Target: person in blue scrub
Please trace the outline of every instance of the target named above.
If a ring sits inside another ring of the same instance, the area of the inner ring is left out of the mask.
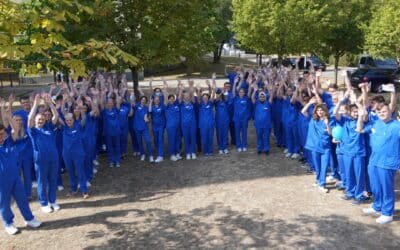
[[[215,128],[214,105],[214,94],[212,90],[210,95],[204,92],[201,96],[201,100],[199,100],[200,107],[199,108],[199,126],[202,144],[203,144],[203,152],[206,157],[214,155],[213,154],[214,129]],[[207,82],[208,86],[210,84]]]
[[[184,91],[183,87],[180,83],[179,90],[179,97],[178,97],[180,105],[181,115],[181,129],[184,141],[186,155],[186,159],[188,160],[197,158],[196,153],[196,140],[197,128],[196,123],[195,108],[196,98],[193,93],[191,89]]]
[[[134,122],[133,107],[136,105],[131,103],[136,99],[139,99],[139,93],[132,92],[130,95],[131,108],[130,109],[131,111],[129,115],[128,114],[129,132],[131,140],[132,148],[133,152],[133,156],[140,156],[139,144],[137,140],[137,137],[135,133],[134,124]]]
[[[230,140],[230,144],[235,145],[236,145],[235,130],[235,125],[233,120],[234,112],[234,104],[233,100],[232,87],[234,84],[229,82],[225,82],[224,85],[223,92],[224,98],[227,104],[228,104],[229,122],[229,130]]]
[[[270,95],[268,99],[264,91],[258,91],[258,85],[253,83],[253,92],[251,98],[255,106],[254,109],[254,126],[256,130],[257,144],[257,150],[258,154],[264,153],[269,155],[270,145],[269,141],[270,137],[270,131],[272,126],[271,117],[271,104],[273,99],[273,95]],[[256,93],[258,94],[258,98],[256,100]]]
[[[237,86],[238,82],[237,81],[233,88],[234,106],[234,113],[233,120],[235,124],[235,131],[236,145],[238,152],[247,151],[248,144],[247,143],[247,135],[248,121],[250,118],[250,101],[247,95],[245,95],[245,90],[241,86]],[[236,94],[238,90],[238,95]]]
[[[103,128],[103,133],[105,137],[106,141],[107,149],[107,156],[109,167],[120,167],[121,147],[120,141],[121,131],[119,120],[119,114],[118,114],[120,107],[120,102],[116,101],[112,98],[108,98],[106,102],[106,107],[102,110]]]
[[[330,191],[325,187],[327,170],[329,164],[331,151],[331,140],[330,136],[331,132],[331,126],[329,120],[329,113],[327,108],[325,104],[317,104],[314,109],[312,119],[310,120],[305,148],[311,151],[314,165],[316,172],[316,186],[318,186],[320,190],[326,193]],[[313,104],[317,103],[317,99],[311,98],[309,103]],[[307,116],[309,114],[303,111],[303,115]],[[302,109],[304,111],[307,109]]]
[[[282,114],[283,100],[282,96],[279,96],[278,93],[274,96],[273,102],[271,106],[272,111],[273,110],[272,114],[273,130],[276,143],[277,147],[285,147],[284,128],[283,129]],[[279,92],[276,86],[275,87],[275,92]]]
[[[155,161],[155,163],[159,163],[163,161],[164,159],[164,132],[166,124],[165,113],[166,108],[164,104],[161,100],[159,95],[153,97],[150,101],[149,112],[151,114],[152,122],[152,129],[154,140],[154,145],[156,149],[157,153],[157,157]]]
[[[228,145],[228,137],[230,122],[229,106],[233,102],[233,98],[229,98],[228,94],[223,93],[221,89],[216,89],[216,95],[217,97],[215,101],[215,115],[216,129],[217,139],[219,154],[229,154]]]
[[[13,197],[25,221],[25,225],[34,228],[40,227],[41,223],[35,219],[32,213],[21,181],[19,177],[19,173],[17,163],[15,160],[17,158],[17,154],[14,143],[15,135],[19,132],[18,129],[13,129],[11,138],[9,137],[5,127],[0,123],[0,212],[6,232],[12,235],[16,234],[19,230],[13,224],[14,215],[11,209],[11,197]]]
[[[298,115],[297,111],[301,105],[297,102],[296,95],[294,95],[294,91],[298,92],[298,90],[294,90],[294,87],[288,87],[286,90],[286,96],[284,99],[282,109],[282,122],[284,127],[285,135],[285,143],[287,151],[286,150],[285,156],[296,160],[299,156],[300,149],[300,145],[297,134],[297,123]]]
[[[340,145],[340,150],[342,154],[345,173],[345,194],[340,197],[344,200],[353,200],[352,204],[357,205],[365,201],[366,197],[364,196],[365,184],[365,172],[366,174],[365,162],[366,148],[364,135],[358,132],[357,131],[357,123],[359,114],[357,105],[352,103],[349,107],[349,116],[343,116],[338,113],[338,108],[335,109],[335,115],[337,123],[343,128],[343,136]]]
[[[127,152],[128,139],[129,127],[128,115],[129,115],[131,107],[130,103],[123,99],[119,109],[118,116],[120,127],[121,135],[120,133],[120,138],[121,158],[124,159],[126,158]]]
[[[34,153],[34,161],[38,184],[37,192],[42,211],[45,213],[49,213],[53,211],[57,211],[61,208],[56,202],[57,179],[59,155],[56,148],[55,135],[56,125],[58,121],[58,112],[53,104],[50,96],[46,95],[43,97],[45,102],[50,108],[53,115],[52,120],[47,124],[45,124],[45,116],[37,112],[38,106],[41,99],[40,95],[36,95],[32,109],[28,117],[28,133],[32,141]]]
[[[81,101],[76,107],[81,110],[81,117],[80,121],[74,119],[74,115],[71,113],[67,113],[64,118],[65,118],[65,125],[62,126],[63,144],[63,157],[68,174],[70,185],[70,192],[72,196],[77,194],[78,181],[84,199],[89,198],[86,175],[84,169],[85,153],[83,141],[83,136],[84,128],[86,120],[86,115],[84,111]]]
[[[141,161],[145,161],[146,156],[144,150],[142,142],[144,140],[147,150],[147,155],[148,153],[150,163],[153,163],[154,161],[153,155],[148,126],[149,119],[148,114],[149,116],[149,108],[147,104],[148,100],[147,96],[142,96],[139,101],[136,105],[134,100],[132,101],[133,109],[134,121],[133,119],[134,124],[133,124],[135,131],[136,137],[139,144],[139,149],[141,157]]]
[[[393,218],[395,203],[395,180],[396,172],[400,166],[400,122],[392,119],[392,113],[388,104],[382,104],[377,108],[379,120],[374,122],[370,122],[363,128],[363,118],[358,118],[357,129],[358,131],[370,134],[371,150],[372,150],[368,167],[370,182],[374,200],[372,206],[373,207],[365,208],[362,211],[366,214],[380,214],[380,217],[376,219],[376,223],[383,224],[391,222]],[[365,113],[362,107],[362,111],[359,117]]]

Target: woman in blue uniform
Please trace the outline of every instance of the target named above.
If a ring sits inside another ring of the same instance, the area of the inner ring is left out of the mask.
[[[207,79],[207,84],[211,92],[210,94],[204,93],[201,96],[201,101],[199,98],[199,126],[202,144],[203,146],[203,154],[206,156],[212,156],[213,154],[214,129],[215,128],[214,105],[214,93]]]
[[[329,114],[326,105],[322,104],[317,104],[314,109],[312,118],[309,124],[306,144],[305,148],[311,151],[314,165],[316,172],[316,186],[318,186],[320,190],[326,193],[329,191],[325,186],[326,182],[326,177],[327,169],[329,164],[331,151],[331,140],[330,136],[331,132],[331,128],[329,120]],[[316,103],[316,99],[312,98],[309,103],[314,104]],[[308,114],[304,112],[303,115],[307,116]],[[307,110],[308,109],[303,108],[303,112]]]
[[[53,211],[57,211],[61,208],[56,202],[57,177],[58,171],[58,153],[56,148],[55,135],[55,131],[58,120],[58,113],[53,104],[50,96],[44,96],[45,103],[49,106],[53,116],[51,121],[45,128],[45,117],[41,114],[36,113],[41,99],[40,95],[36,95],[32,109],[28,117],[28,132],[32,140],[34,155],[34,161],[38,184],[38,196],[42,211],[46,213],[49,213]]]
[[[86,115],[83,108],[82,102],[79,99],[77,107],[81,112],[81,117],[80,121],[74,119],[73,113],[68,113],[64,116],[65,120],[65,125],[62,126],[63,144],[63,157],[68,174],[70,185],[70,192],[73,196],[77,194],[77,190],[78,182],[84,199],[90,198],[89,197],[87,185],[87,180],[84,168],[85,154],[83,143],[83,132],[86,120]]]
[[[155,163],[159,163],[163,161],[164,159],[164,133],[166,120],[165,119],[165,108],[164,104],[161,100],[159,95],[153,97],[150,101],[149,112],[151,114],[152,122],[152,129],[153,133],[154,143],[157,153],[157,157],[155,161]]]
[[[393,218],[395,203],[395,180],[396,172],[400,166],[400,122],[392,119],[392,111],[387,103],[381,104],[377,107],[379,120],[368,123],[363,129],[363,119],[361,118],[365,111],[362,107],[360,112],[357,127],[358,131],[370,134],[371,150],[372,150],[369,162],[368,169],[374,201],[371,207],[362,209],[365,214],[380,214],[380,217],[376,219],[376,223],[383,224],[391,222]]]
[[[19,173],[16,160],[17,156],[14,143],[15,135],[19,132],[18,128],[12,131],[12,138],[8,136],[6,129],[3,125],[0,124],[0,212],[6,232],[12,235],[17,233],[19,231],[13,224],[14,215],[11,210],[11,197],[14,198],[21,213],[25,221],[25,225],[29,227],[36,228],[42,224],[35,219],[32,213],[26,196],[24,190],[23,185],[19,177]],[[2,116],[7,115],[2,112]]]
[[[247,135],[248,121],[250,118],[250,102],[248,97],[245,93],[245,89],[241,88],[241,86],[237,86],[238,82],[236,82],[233,88],[234,106],[234,113],[233,120],[235,124],[235,131],[236,145],[238,152],[247,151],[248,144],[247,143]],[[238,90],[238,95],[237,93]]]
[[[149,118],[148,116],[149,112],[149,108],[147,104],[148,100],[146,96],[141,96],[139,103],[135,104],[135,100],[132,101],[133,108],[132,113],[133,111],[134,120],[133,118],[135,132],[137,139],[141,156],[141,161],[145,161],[146,156],[143,147],[142,141],[144,140],[146,145],[147,153],[149,157],[149,161],[152,163],[154,161],[152,149],[148,127]]]
[[[273,95],[270,95],[268,99],[264,91],[258,91],[258,85],[253,83],[253,92],[251,98],[254,105],[255,105],[254,110],[254,126],[256,130],[257,142],[257,151],[259,154],[262,153],[269,154],[270,147],[269,143],[270,135],[270,130],[272,126],[271,121],[271,104],[273,99]],[[258,94],[258,98],[256,100],[256,93]]]
[[[121,148],[120,139],[121,131],[118,112],[120,108],[119,103],[115,104],[115,100],[112,98],[108,98],[106,101],[106,107],[102,110],[103,128],[103,133],[105,137],[106,141],[107,149],[107,155],[109,167],[120,167]]]
[[[191,89],[184,91],[183,87],[180,83],[179,88],[179,96],[178,98],[180,103],[181,117],[181,128],[185,146],[186,158],[188,160],[192,159],[196,159],[196,135],[197,129],[196,122],[195,109],[196,97],[194,96],[193,89]]]
[[[126,158],[127,152],[128,137],[129,129],[128,115],[129,115],[131,107],[130,103],[124,98],[125,94],[124,92],[121,97],[117,98],[121,98],[121,102],[122,102],[119,109],[118,116],[121,132],[120,136],[121,158],[124,159]]]
[[[217,139],[219,154],[229,154],[228,147],[228,137],[230,121],[229,107],[232,103],[233,99],[228,97],[228,93],[222,93],[221,89],[217,89],[216,92],[217,97],[215,103],[215,111],[216,109],[215,115],[216,127]]]
[[[179,153],[180,149],[181,141],[181,132],[180,121],[181,123],[180,114],[180,107],[179,103],[176,99],[175,95],[171,94],[168,94],[168,84],[164,79],[164,85],[163,92],[164,90],[164,95],[168,97],[168,98],[164,100],[164,104],[166,107],[165,113],[166,119],[166,126],[168,141],[168,150],[170,157],[171,161],[176,161],[182,159]]]

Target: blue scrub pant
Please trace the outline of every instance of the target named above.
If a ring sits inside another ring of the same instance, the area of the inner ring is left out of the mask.
[[[367,168],[366,174],[365,177],[365,186],[366,192],[371,193],[372,191],[371,185],[370,183],[369,170],[368,166],[369,164],[369,160],[371,152],[369,147],[367,146],[365,161],[365,165]]]
[[[342,185],[341,186],[346,189],[347,189],[347,177],[345,165],[344,160],[343,154],[336,154],[337,159],[338,163],[338,167],[341,181],[342,181]]]
[[[236,131],[235,130],[235,124],[232,120],[229,124],[229,129],[230,133],[231,143],[232,145],[236,145],[236,139],[235,135]]]
[[[122,129],[120,136],[120,142],[121,154],[125,154],[127,153],[128,137],[128,133],[129,133],[128,129]]]
[[[162,157],[164,157],[164,128],[156,128],[158,129],[153,129],[153,133],[154,143],[157,153],[157,156]]]
[[[260,152],[269,152],[270,148],[270,142],[269,144],[270,136],[270,128],[256,128],[257,144],[257,151]]]
[[[180,132],[180,128],[179,124],[175,124],[177,125],[168,126],[166,129],[167,129],[168,143],[168,148],[169,154],[170,156],[178,154],[180,150],[180,139],[181,141]]]
[[[284,133],[283,129],[283,125],[280,118],[277,118],[273,119],[273,130],[276,141],[276,143],[278,147],[282,147],[285,146]]]
[[[343,155],[343,161],[345,166],[346,176],[347,177],[346,194],[349,197],[356,198],[354,199],[360,200],[364,197],[363,193],[365,189],[365,164],[364,166],[365,160],[365,156],[353,156]]]
[[[27,152],[21,152],[21,155],[19,156],[18,163],[19,169],[22,173],[23,179],[23,183],[26,196],[30,198],[32,197],[32,185],[33,165],[33,154],[32,150]]]
[[[299,144],[297,130],[297,126],[295,125],[290,125],[286,124],[285,127],[285,134],[286,148],[287,148],[289,153],[293,154],[296,153],[298,154],[300,149]]]
[[[214,129],[213,125],[212,127],[201,127],[200,130],[201,137],[203,148],[203,152],[205,155],[209,155],[213,154]]]
[[[331,157],[330,162],[329,164],[331,173],[329,174],[333,177],[338,180],[341,180],[338,168],[338,161],[336,157],[336,144],[332,144],[331,149]]]
[[[182,134],[184,139],[185,149],[185,153],[188,154],[195,153],[196,151],[196,134],[197,130],[196,125],[195,123],[191,123],[183,124],[182,122]]]
[[[109,165],[110,164],[114,164],[112,163],[119,164],[120,162],[121,152],[120,135],[111,136],[109,135],[104,136],[106,137],[107,155]]]
[[[47,206],[49,202],[54,203],[56,202],[57,180],[58,170],[59,164],[58,160],[59,158],[57,154],[53,155],[47,155],[42,155],[34,161],[37,178],[38,185],[37,189],[39,202],[40,202],[41,206]]]
[[[13,177],[9,176],[0,178],[0,213],[2,217],[3,222],[5,226],[9,225],[13,223],[14,215],[11,210],[11,197],[13,197],[25,221],[31,221],[34,217],[30,209],[27,198],[25,194],[24,188],[22,183],[18,176]]]
[[[131,129],[130,127],[129,132],[131,139],[132,146],[133,152],[140,152],[139,148],[139,144],[137,140],[136,133],[135,135],[135,131],[132,127]]]
[[[86,181],[87,181],[86,175],[84,169],[84,161],[85,155],[68,154],[64,156],[65,166],[66,166],[68,174],[70,185],[70,191],[74,193],[75,192],[77,191],[77,187],[78,181],[79,180],[80,189],[82,193],[86,193],[88,192],[87,185]]]
[[[227,149],[228,145],[228,133],[229,123],[225,123],[221,122],[222,123],[217,123],[216,129],[218,148],[219,150],[223,150]]]
[[[326,176],[330,158],[330,150],[325,150],[324,153],[317,152],[312,150],[312,154],[314,165],[316,172],[316,180],[319,186],[323,186],[324,187],[326,183]]]
[[[371,187],[374,199],[374,202],[372,206],[376,211],[381,211],[381,214],[387,216],[393,216],[394,212],[395,204],[395,182],[396,170],[389,169],[385,169],[380,167],[373,166],[369,166],[368,169],[369,170]]]
[[[246,121],[235,121],[235,129],[236,147],[239,149],[247,148],[248,147],[247,138],[248,120],[244,120]]]
[[[139,151],[141,155],[142,155],[146,154],[144,153],[143,140],[144,140],[146,145],[147,151],[148,156],[153,156],[152,148],[149,134],[148,129],[145,129],[141,130],[135,130],[135,132],[139,148]]]
[[[91,181],[93,176],[93,170],[94,166],[93,165],[93,161],[96,157],[96,144],[94,140],[89,137],[88,138],[84,138],[83,143],[85,148],[84,167],[85,175],[88,181]]]
[[[196,137],[197,151],[200,152],[202,151],[202,143],[203,143],[202,141],[200,128],[197,128],[196,131]]]

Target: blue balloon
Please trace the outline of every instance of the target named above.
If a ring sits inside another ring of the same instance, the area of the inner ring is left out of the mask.
[[[337,141],[341,141],[343,137],[344,130],[342,126],[335,126],[332,130],[332,134],[333,138]]]

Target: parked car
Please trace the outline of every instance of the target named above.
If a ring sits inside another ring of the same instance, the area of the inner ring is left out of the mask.
[[[322,69],[320,70],[325,71],[326,69],[326,64],[320,59],[316,56],[314,55],[306,58],[311,61],[313,63],[315,70]],[[304,70],[304,69],[308,70],[311,64],[307,61],[305,66],[304,62],[305,58],[306,57],[300,57],[298,65],[300,70]]]
[[[358,88],[358,85],[361,83],[367,82],[371,83],[371,91],[374,92],[381,92],[381,85],[391,83],[395,70],[393,69],[372,68],[370,69],[359,69],[352,73],[350,78],[351,84],[353,87]]]
[[[391,79],[391,83],[393,83],[396,87],[400,87],[400,69],[398,69],[392,74]]]
[[[375,58],[375,59],[370,55],[363,55],[359,57],[358,64],[357,64],[359,69],[379,68],[388,69],[397,69],[398,67],[397,61],[395,59],[391,58]]]

